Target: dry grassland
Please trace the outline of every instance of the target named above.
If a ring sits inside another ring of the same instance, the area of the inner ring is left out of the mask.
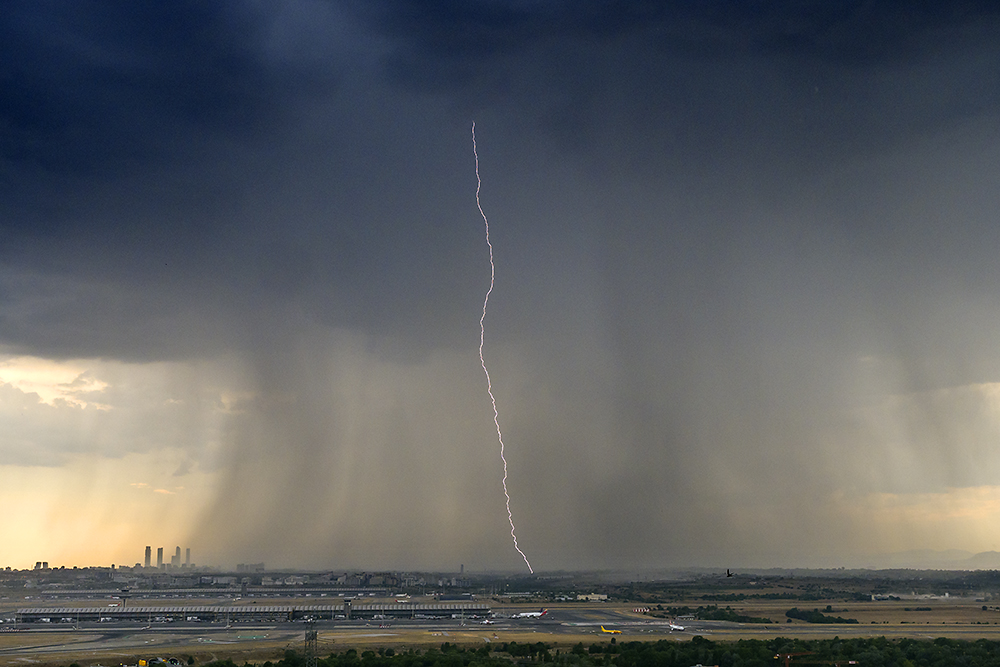
[[[983,602],[971,600],[951,599],[856,602],[848,602],[829,600],[807,602],[782,600],[759,600],[728,603],[713,603],[723,608],[727,606],[744,615],[768,618],[777,623],[787,624],[785,612],[794,606],[803,611],[817,609],[826,615],[857,619],[862,625],[881,624],[927,624],[1000,625],[1000,611],[982,610]],[[794,620],[791,624],[805,624],[804,621]],[[688,606],[698,604],[703,605],[708,604],[691,602]],[[832,611],[827,611],[827,605],[832,606]]]

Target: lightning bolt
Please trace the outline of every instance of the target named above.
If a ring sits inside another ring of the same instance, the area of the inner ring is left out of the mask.
[[[479,353],[483,370],[486,377],[488,393],[492,404],[494,415],[494,421],[500,446],[500,456],[503,463],[503,470],[502,485],[506,501],[506,506],[514,547],[524,560],[530,572],[534,573],[532,567],[527,557],[518,545],[515,526],[510,505],[511,501],[507,486],[508,471],[504,444],[496,401],[492,392],[492,385],[483,352],[485,337],[485,329],[484,325],[489,298],[494,288],[495,274],[495,266],[493,256],[493,249],[489,235],[489,223],[480,201],[481,180],[479,172],[479,163],[475,135],[475,121],[472,125],[472,139],[475,162],[475,171],[477,180],[476,197],[477,206],[484,221],[486,240],[489,250],[489,256],[491,271],[490,285],[484,300],[482,315],[480,320],[481,334]]]

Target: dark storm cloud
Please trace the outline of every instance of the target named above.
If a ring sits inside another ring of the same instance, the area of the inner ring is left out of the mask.
[[[868,2],[861,0],[833,2],[747,2],[743,3],[567,1],[534,2],[418,2],[411,0],[392,0],[381,3],[343,3],[378,29],[406,44],[415,66],[428,65],[427,61],[459,61],[473,65],[485,58],[506,55],[535,43],[570,37],[601,45],[620,37],[653,38],[662,51],[712,57],[761,54],[778,55],[862,66],[896,61],[912,64],[956,49],[955,30],[970,30],[984,40],[1000,16],[1000,11],[990,2]],[[402,67],[404,58],[399,56],[394,63]],[[460,78],[451,84],[465,84]]]
[[[1,317],[6,342],[59,356],[94,355],[140,358],[177,357],[217,347],[220,331],[211,320],[243,321],[264,300],[299,290],[304,277],[315,278],[313,257],[282,238],[277,221],[253,213],[271,198],[261,184],[283,166],[274,154],[300,119],[296,114],[337,88],[343,43],[335,29],[318,36],[289,5],[175,3],[168,6],[141,6],[130,3],[10,3],[0,24],[2,83],[0,87],[0,187],[3,193],[0,221],[7,307]],[[329,26],[330,17],[319,11],[313,18]]]
[[[202,132],[250,136],[267,132],[269,126],[283,119],[290,95],[313,94],[331,84],[331,72],[307,71],[299,64],[279,61],[266,52],[268,12],[245,3],[179,3],[146,5],[124,2],[85,1],[77,3],[7,3],[0,29],[0,59],[4,62],[0,103],[5,131],[0,149],[2,156],[20,168],[34,167],[58,173],[122,172],[155,161],[182,157],[188,144]]]
[[[653,150],[676,156],[685,165],[720,159],[739,159],[740,155],[792,164],[791,170],[814,169],[816,160],[887,148],[997,108],[1000,97],[1000,75],[993,55],[994,38],[1000,28],[1000,11],[991,3],[821,2],[791,3],[631,3],[627,2],[469,3],[396,2],[351,5],[358,16],[394,40],[385,62],[387,76],[404,87],[458,95],[468,107],[507,106],[532,116],[568,149],[585,150],[601,140],[617,143],[622,154],[632,156]],[[617,127],[609,138],[607,124]]]
[[[61,356],[73,354],[155,358],[189,355],[193,337],[210,343],[218,331],[202,316],[205,309],[217,310],[225,282],[246,282],[247,275],[232,276],[232,269],[253,259],[254,251],[240,252],[240,239],[254,234],[249,222],[233,234],[234,218],[245,214],[244,195],[269,169],[268,153],[304,105],[334,89],[339,76],[336,48],[303,36],[292,45],[281,32],[291,22],[280,7],[234,3],[147,5],[123,2],[74,3],[7,3],[0,27],[0,187],[0,226],[5,240],[0,250],[7,294],[2,327],[6,341]],[[280,271],[272,280],[281,285]]]
[[[333,3],[359,23],[351,24],[311,3],[182,5],[148,8],[128,4],[14,5],[3,23],[3,226],[11,239],[1,250],[21,287],[16,298],[50,304],[51,281],[63,278],[81,295],[75,307],[92,315],[86,332],[115,319],[122,334],[90,349],[103,355],[130,339],[146,341],[138,355],[182,355],[189,341],[170,327],[148,331],[149,309],[186,322],[208,343],[216,338],[211,318],[255,321],[263,304],[296,302],[320,321],[390,333],[401,324],[415,338],[427,324],[413,308],[421,291],[455,285],[476,260],[451,248],[470,248],[458,189],[466,148],[455,130],[479,109],[525,119],[564,152],[609,181],[630,176],[699,180],[704,190],[741,184],[749,191],[787,187],[828,161],[898,144],[996,108],[997,66],[989,46],[996,13],[986,4],[829,3],[734,5],[611,3],[387,3]],[[58,337],[57,317],[7,322],[9,339],[28,340],[32,326]],[[406,106],[428,92],[452,107],[446,110]],[[145,294],[144,301],[106,296],[122,285]],[[472,289],[453,288],[449,301],[472,302]],[[373,57],[383,58],[385,81],[366,66]],[[425,164],[450,162],[446,170],[417,168],[412,154]],[[447,307],[435,309],[434,319],[450,321]],[[53,351],[64,355],[71,343],[54,341]],[[352,72],[354,87],[337,87]],[[309,120],[321,107],[325,123]]]

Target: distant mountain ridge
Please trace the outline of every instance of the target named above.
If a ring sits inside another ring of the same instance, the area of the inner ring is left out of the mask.
[[[968,569],[1000,569],[1000,552],[996,551],[986,551],[974,555],[965,561],[968,565]]]
[[[892,569],[898,568],[917,569],[966,570],[989,570],[1000,569],[1000,551],[988,551],[977,553],[955,549],[938,551],[923,549],[871,556],[869,567]]]

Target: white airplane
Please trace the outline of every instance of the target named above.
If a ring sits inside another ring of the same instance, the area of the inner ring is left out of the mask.
[[[543,616],[547,614],[548,610],[544,608],[537,612],[524,612],[512,615],[511,618],[513,619],[526,618],[538,618]]]
[[[683,631],[685,630],[684,626],[678,625],[674,623],[669,623],[670,632],[675,630],[679,631]]]
[[[489,619],[485,619],[480,622],[480,623],[484,625],[492,625],[496,623],[493,620]]]

